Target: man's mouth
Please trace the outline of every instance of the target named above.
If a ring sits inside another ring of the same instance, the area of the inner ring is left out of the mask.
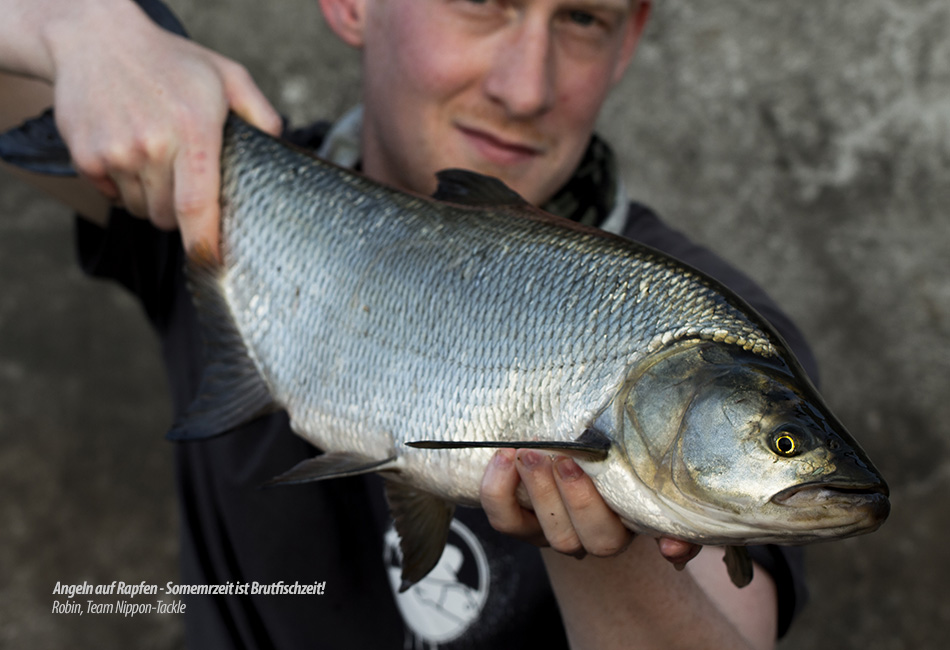
[[[542,146],[516,138],[512,138],[479,128],[457,125],[457,128],[478,153],[482,157],[492,164],[502,166],[522,164],[534,159],[543,154],[544,150]]]

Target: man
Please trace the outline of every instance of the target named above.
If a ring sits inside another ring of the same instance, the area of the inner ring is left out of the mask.
[[[576,648],[773,647],[778,623],[776,576],[787,569],[781,557],[742,591],[730,585],[718,549],[707,549],[679,571],[697,549],[675,541],[632,538],[573,461],[531,452],[500,451],[486,471],[482,487],[483,511],[465,511],[458,516],[457,538],[430,581],[405,597],[391,594],[384,554],[390,533],[376,480],[356,478],[261,493],[255,486],[313,452],[290,432],[279,414],[208,442],[178,445],[175,452],[183,511],[183,571],[191,583],[325,581],[334,594],[317,599],[271,596],[191,599],[186,617],[187,637],[197,647],[393,647],[408,643],[458,647],[572,646]],[[334,142],[354,138],[362,171],[371,177],[416,192],[432,192],[436,170],[459,166],[499,177],[531,202],[547,207],[568,206],[572,216],[602,226],[618,215],[622,229],[718,273],[777,323],[794,347],[801,339],[756,287],[717,260],[664,227],[647,210],[616,204],[610,154],[590,137],[601,105],[630,62],[649,12],[649,3],[635,0],[321,0],[321,8],[335,34],[364,53],[363,109],[324,135],[297,134],[297,141],[332,153]],[[0,69],[51,83],[58,123],[87,187],[55,183],[47,189],[80,211],[80,249],[87,270],[121,281],[141,299],[160,336],[178,413],[195,395],[201,345],[180,273],[183,252],[202,242],[217,247],[220,128],[229,109],[272,134],[280,132],[280,119],[239,65],[157,28],[129,0],[5,0],[0,35]],[[525,484],[535,508],[525,511],[513,498],[519,482]],[[18,94],[4,93],[6,113],[26,112]],[[114,212],[104,197],[125,209]]]

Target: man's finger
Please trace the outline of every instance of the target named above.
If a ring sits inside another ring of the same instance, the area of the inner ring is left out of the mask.
[[[601,557],[608,557],[616,555],[626,549],[633,539],[633,533],[626,528],[621,520],[606,504],[589,477],[570,457],[558,457],[554,463],[556,484],[574,528],[583,546],[590,554]]]
[[[680,540],[669,538],[658,538],[657,542],[661,555],[674,565],[675,569],[682,570],[690,560],[696,557],[702,549],[702,546]]]
[[[269,134],[276,136],[280,134],[283,124],[280,114],[276,111],[263,93],[257,86],[245,68],[231,61],[227,61],[225,71],[225,92],[231,110],[247,122]]]
[[[114,171],[110,177],[117,188],[119,195],[118,199],[125,209],[134,216],[144,219],[148,219],[148,207],[143,185],[137,173],[122,171]]]
[[[219,202],[220,178],[221,124],[205,131],[201,142],[189,141],[184,144],[174,162],[174,207],[186,252],[192,251],[198,246],[209,250],[215,258],[220,259],[220,206]]]
[[[544,544],[544,535],[535,515],[521,506],[517,498],[517,489],[521,481],[520,477],[515,467],[515,449],[500,449],[493,457],[483,477],[480,494],[482,506],[492,527],[501,532],[536,545]]]
[[[140,177],[145,196],[148,217],[157,227],[167,230],[173,230],[177,225],[173,202],[173,181],[170,167],[163,165],[154,165],[144,169]]]
[[[581,556],[586,552],[572,523],[554,477],[553,464],[550,455],[536,451],[520,449],[516,455],[516,466],[522,481],[526,488],[536,515],[546,538],[551,547],[560,552],[568,555]]]

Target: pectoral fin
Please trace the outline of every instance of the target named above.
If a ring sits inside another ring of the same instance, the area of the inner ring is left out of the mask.
[[[725,555],[723,560],[726,565],[729,576],[735,586],[739,588],[747,586],[751,581],[753,577],[753,569],[752,560],[746,547],[729,546],[725,548]]]
[[[424,449],[494,448],[537,449],[558,452],[576,458],[591,461],[605,461],[611,447],[611,441],[607,436],[593,429],[588,429],[574,441],[440,441],[436,440],[414,441],[405,443],[410,447]]]
[[[403,592],[427,575],[436,565],[440,559],[447,541],[450,524],[454,513],[455,506],[441,498],[407,485],[388,480],[386,484],[386,495],[400,539],[400,547],[402,554],[402,582],[399,592]]]
[[[262,487],[296,484],[357,475],[386,469],[386,465],[395,461],[395,456],[380,460],[349,452],[330,452],[301,462],[286,472],[264,483]]]

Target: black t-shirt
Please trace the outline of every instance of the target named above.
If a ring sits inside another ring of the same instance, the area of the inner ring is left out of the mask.
[[[215,439],[174,444],[177,487],[180,505],[182,584],[223,585],[226,592],[257,585],[322,585],[320,593],[309,595],[239,594],[186,596],[186,643],[193,648],[477,648],[568,647],[560,616],[538,549],[495,532],[480,509],[458,508],[443,561],[428,577],[404,594],[396,594],[400,582],[395,539],[379,477],[363,476],[264,490],[260,485],[318,451],[290,431],[284,412],[257,419]],[[79,254],[84,269],[92,275],[116,280],[138,297],[161,341],[176,420],[181,416],[197,392],[202,366],[202,339],[183,275],[184,254],[178,234],[159,231],[147,223],[115,210],[106,229],[78,220]],[[755,284],[707,250],[690,242],[641,205],[632,204],[624,234],[668,253],[710,274],[740,294],[779,330],[814,379],[814,359],[794,325]],[[752,556],[770,571],[778,586],[782,635],[805,599],[799,550],[756,546]]]

